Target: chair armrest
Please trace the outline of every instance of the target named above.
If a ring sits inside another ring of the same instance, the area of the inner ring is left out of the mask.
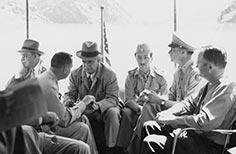
[[[175,134],[173,142],[172,153],[170,154],[174,154],[175,152],[175,151],[177,140],[181,133],[188,130],[199,130],[201,129],[191,128],[183,128],[176,134]],[[230,134],[236,133],[236,129],[231,130],[221,129],[214,129],[216,130],[212,130],[209,132],[214,132],[223,134],[228,135],[232,135]]]

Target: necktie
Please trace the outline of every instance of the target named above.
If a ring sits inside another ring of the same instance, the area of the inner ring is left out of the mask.
[[[31,71],[31,77],[34,78],[36,77],[35,70],[33,68]]]
[[[195,113],[197,113],[198,114],[203,103],[203,101],[207,93],[209,84],[208,82],[204,89],[198,101],[198,103],[196,107]]]
[[[183,99],[182,96],[182,92],[183,88],[182,90],[183,86],[183,77],[184,75],[182,70],[181,67],[178,71],[178,77],[177,90],[176,88],[177,92],[176,96],[177,98],[176,99],[177,101],[181,101]]]
[[[89,88],[90,88],[92,84],[92,80],[90,74],[88,77],[88,84]]]

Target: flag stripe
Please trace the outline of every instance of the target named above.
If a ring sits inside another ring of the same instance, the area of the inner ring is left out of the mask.
[[[109,58],[109,50],[107,37],[106,33],[106,29],[105,22],[104,23],[104,37],[103,35],[104,39],[103,37],[104,45],[104,51],[106,51],[102,54],[104,54],[105,62],[106,63],[110,66],[111,66],[111,62]]]

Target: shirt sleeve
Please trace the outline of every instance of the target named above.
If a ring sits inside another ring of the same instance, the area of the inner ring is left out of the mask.
[[[186,98],[192,95],[197,89],[198,85],[201,81],[201,79],[199,75],[196,71],[192,71],[189,76],[189,79],[186,89],[185,99]]]
[[[176,119],[172,121],[173,125],[177,126],[192,127],[203,130],[204,131],[209,131],[213,129],[217,128],[221,125],[225,118],[228,112],[231,108],[234,101],[232,97],[231,96],[232,91],[221,88],[221,90],[217,92],[218,94],[214,96],[207,102],[203,105],[198,114],[187,115],[178,117],[176,117]]]
[[[161,78],[159,84],[160,82],[160,94],[162,95],[166,95],[167,93],[167,82],[165,78],[163,77]]]

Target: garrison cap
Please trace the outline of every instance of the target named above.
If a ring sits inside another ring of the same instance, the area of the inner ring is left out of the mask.
[[[172,37],[172,41],[168,46],[172,48],[177,48],[175,47],[183,48],[191,52],[193,52],[196,48],[193,47],[188,44],[182,40],[175,34],[173,34]]]
[[[143,53],[144,52],[149,53],[150,52],[150,48],[149,47],[146,43],[141,43],[143,44],[139,44],[137,45],[135,54],[139,53]]]

